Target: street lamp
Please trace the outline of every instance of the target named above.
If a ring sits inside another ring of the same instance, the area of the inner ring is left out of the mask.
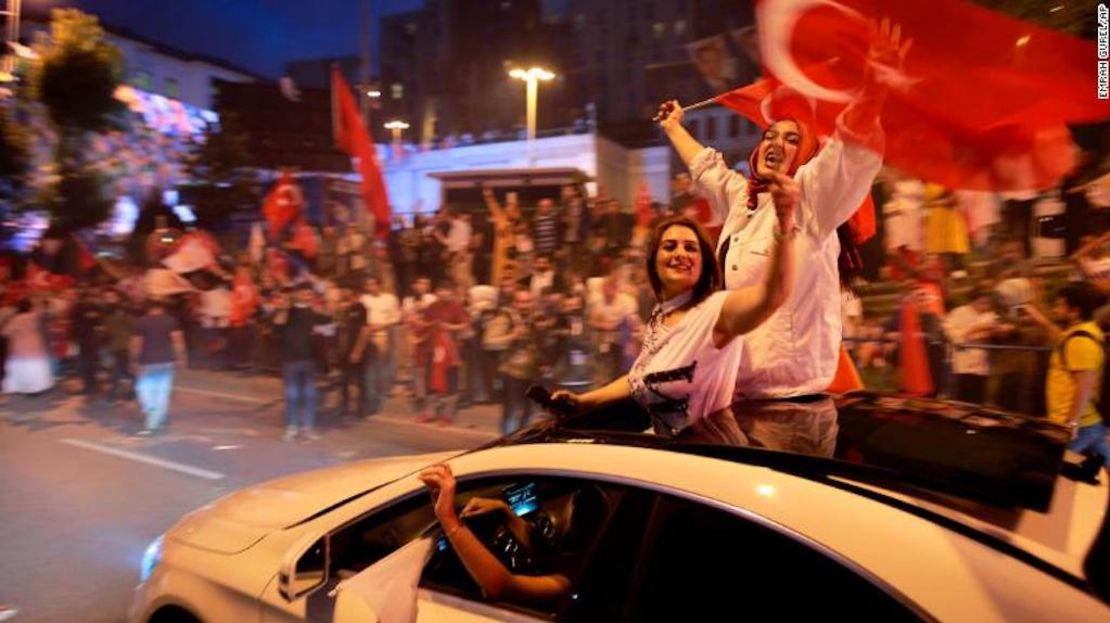
[[[531,165],[533,158],[533,145],[536,133],[536,116],[538,85],[539,80],[548,81],[554,78],[555,74],[541,67],[534,66],[526,70],[520,69],[514,69],[509,72],[510,77],[526,81],[526,115],[528,150],[528,158]]]
[[[366,95],[370,98],[375,99],[380,98],[382,94],[380,90],[374,89],[366,91]]]
[[[399,120],[392,120],[382,125],[384,128],[390,130],[392,134],[392,143],[395,156],[399,156],[401,153],[401,135],[403,131],[410,128],[410,124]]]

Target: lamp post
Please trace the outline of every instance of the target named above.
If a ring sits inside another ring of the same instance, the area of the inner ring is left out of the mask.
[[[6,24],[3,53],[4,59],[0,71],[0,81],[9,82],[14,81],[15,63],[15,53],[19,49],[15,48],[19,43],[22,0],[7,0],[3,3],[4,7],[0,14],[4,17]]]
[[[392,144],[395,157],[399,156],[402,152],[401,145],[401,136],[403,131],[410,128],[410,124],[399,120],[392,120],[382,125],[384,128],[390,130],[392,134]]]
[[[533,165],[533,148],[536,132],[538,81],[548,81],[554,78],[555,74],[543,68],[534,66],[526,70],[520,69],[514,69],[509,73],[510,77],[526,81],[526,116],[528,149],[528,157],[529,165]]]

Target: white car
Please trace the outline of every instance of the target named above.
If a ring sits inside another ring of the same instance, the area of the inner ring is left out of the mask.
[[[562,573],[570,580],[570,592],[552,604],[494,601],[483,594],[441,536],[412,593],[384,588],[377,598],[415,601],[418,621],[631,621],[784,620],[1108,621],[1110,611],[1085,578],[1084,563],[1101,531],[1106,545],[1107,485],[1079,482],[1059,476],[1068,430],[1037,420],[946,402],[926,402],[867,395],[838,400],[751,405],[679,439],[648,433],[642,416],[611,412],[558,423],[549,420],[475,451],[357,462],[279,479],[236,492],[187,515],[148,549],[130,615],[133,622],[345,621],[332,590],[417,538],[438,536],[430,498],[415,472],[430,464],[448,460],[459,481],[458,504],[475,495],[502,499],[540,535],[527,547],[495,521],[478,522],[471,529],[516,574]]]

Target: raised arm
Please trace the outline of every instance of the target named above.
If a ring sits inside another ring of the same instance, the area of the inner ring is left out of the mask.
[[[797,233],[794,214],[801,194],[794,180],[787,176],[775,173],[769,188],[772,194],[779,225],[774,232],[776,242],[763,283],[729,292],[722,306],[715,329],[715,342],[721,348],[734,337],[747,333],[760,325],[786,301],[792,292],[795,258],[793,241]]]
[[[566,576],[559,574],[532,576],[512,573],[467,527],[459,518],[455,505],[456,482],[450,467],[443,463],[424,470],[418,477],[430,489],[435,500],[434,512],[459,559],[475,581],[489,597],[495,600],[511,597],[533,601],[553,601],[565,596],[570,589],[570,581]]]
[[[747,198],[747,180],[728,167],[720,153],[699,143],[682,125],[683,110],[676,100],[662,104],[660,111],[660,125],[690,172],[691,178],[701,194],[707,198],[716,217],[722,221],[727,220],[730,209],[740,209],[745,206]]]
[[[494,220],[500,221],[506,216],[503,208],[498,201],[492,189],[488,188],[483,188],[483,196]]]

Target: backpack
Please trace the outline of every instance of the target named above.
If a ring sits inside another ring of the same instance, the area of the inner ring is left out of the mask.
[[[1110,425],[1110,364],[1110,350],[1105,340],[1100,340],[1088,331],[1079,330],[1069,334],[1060,344],[1058,348],[1062,365],[1065,369],[1070,371],[1067,365],[1065,350],[1067,342],[1076,337],[1084,337],[1097,343],[1104,350],[1104,363],[1102,369],[1102,376],[1098,394],[1094,398],[1094,404],[1101,417],[1103,423]]]

